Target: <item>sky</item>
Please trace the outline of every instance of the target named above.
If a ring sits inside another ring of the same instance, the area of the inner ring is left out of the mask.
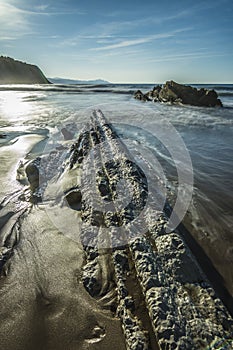
[[[0,0],[0,55],[7,56],[29,63],[37,64],[47,77],[59,77],[75,79],[95,79],[100,78],[117,83],[161,83],[172,79],[181,83],[233,83],[233,0],[209,0],[203,1],[178,0],[136,0],[132,1],[126,0],[32,0]]]

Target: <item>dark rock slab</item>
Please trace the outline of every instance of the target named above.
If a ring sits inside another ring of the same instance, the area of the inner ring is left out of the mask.
[[[151,101],[151,98],[146,94],[144,94],[140,91],[142,90],[137,90],[139,91],[136,91],[134,95],[135,99],[137,99],[143,101]]]
[[[148,92],[144,94],[139,90],[135,93],[134,98],[144,101],[150,101],[167,103],[174,104],[180,104],[197,106],[204,107],[222,107],[222,103],[217,94],[215,90],[209,90],[203,88],[199,89],[189,86],[177,83],[173,81],[167,81],[162,87],[158,85],[153,90]]]

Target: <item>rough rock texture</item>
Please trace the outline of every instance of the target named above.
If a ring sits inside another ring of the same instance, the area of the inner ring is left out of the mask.
[[[125,211],[117,211],[106,213],[97,212],[92,209],[95,194],[86,175],[83,190],[81,217],[83,222],[82,241],[86,256],[86,263],[83,268],[83,282],[86,289],[92,297],[97,298],[105,307],[109,307],[122,320],[122,328],[125,336],[127,349],[213,349],[220,344],[225,349],[232,349],[233,320],[222,302],[216,294],[206,276],[202,271],[195,258],[181,237],[178,232],[166,233],[167,216],[162,212],[156,220],[153,212],[147,213],[145,218],[148,222],[148,232],[140,237],[133,238],[127,241],[132,233],[128,229],[127,223],[131,222],[144,207],[146,195],[142,196],[143,192],[147,193],[146,180],[141,172],[129,158],[129,153],[100,111],[94,113],[94,117],[89,125],[89,131],[84,132],[72,149],[70,160],[72,167],[81,166],[85,174],[85,158],[90,151],[95,149],[94,167],[97,174],[96,189],[107,202],[117,197],[116,188],[117,174],[122,173],[126,179],[131,179],[135,193],[134,199]],[[112,248],[104,249],[100,247],[103,242],[111,243]],[[109,156],[113,157],[111,163],[105,161]],[[94,235],[91,226],[97,227]],[[143,303],[144,307],[143,313],[139,306]],[[132,281],[138,281],[135,286]],[[94,148],[98,145],[98,151]]]
[[[9,57],[5,57],[1,56],[0,59],[0,84],[49,84],[49,82],[42,72],[37,66],[21,62],[13,59]]]
[[[2,269],[5,263],[10,257],[12,253],[12,248],[4,246],[2,247],[0,247],[0,270]]]
[[[149,97],[147,94],[144,94],[140,91],[142,90],[137,90],[134,95],[135,99],[137,99],[143,101],[151,101],[150,95]]]
[[[59,162],[59,149],[49,157],[49,162],[57,164],[56,171],[61,168],[76,175],[77,184],[62,192],[65,200],[76,213],[80,223],[80,239],[84,256],[80,280],[90,297],[97,301],[102,308],[110,310],[115,318],[120,320],[127,350],[177,350],[222,349],[233,350],[233,319],[213,288],[196,259],[178,231],[166,233],[168,218],[165,213],[156,211],[156,202],[161,198],[154,196],[148,209],[143,211],[149,194],[146,176],[136,163],[110,123],[106,120],[101,111],[95,111],[90,121],[80,134],[77,142],[72,145],[67,161],[61,166]],[[50,166],[47,167],[47,176],[40,157],[26,165],[26,173],[30,186],[31,196],[38,197],[46,183],[52,176],[49,172]],[[18,234],[1,242],[0,255],[0,267],[7,263],[17,243]],[[124,192],[128,185],[131,189],[131,201],[122,208],[119,204],[119,184],[122,179],[125,183]],[[143,210],[141,220],[145,221],[147,229],[141,232],[140,221],[133,231],[131,225]],[[104,209],[95,205],[99,202],[105,202]],[[101,334],[101,328],[95,331]],[[38,177],[43,179],[38,184]],[[95,180],[93,185],[92,173]],[[100,344],[98,349],[102,349]]]
[[[162,87],[158,85],[153,90],[148,92],[144,94],[139,90],[135,93],[134,98],[144,101],[149,101],[169,103],[176,104],[185,104],[197,106],[212,107],[217,106],[221,108],[222,104],[215,90],[208,90],[203,88],[199,89],[199,90],[193,87],[180,84],[173,81],[167,81]]]

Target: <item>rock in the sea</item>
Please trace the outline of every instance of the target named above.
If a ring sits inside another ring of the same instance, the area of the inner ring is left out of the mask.
[[[139,91],[136,91],[134,95],[135,99],[137,99],[143,101],[151,101],[151,99],[147,95],[142,93],[141,90],[137,90]]]
[[[37,66],[29,64],[7,57],[1,56],[0,59],[0,84],[48,84],[50,83],[39,68]]]
[[[195,106],[208,107],[213,107],[217,106],[222,107],[222,103],[217,94],[215,90],[209,90],[203,88],[199,89],[189,86],[177,83],[173,81],[167,81],[162,87],[158,85],[153,90],[148,92],[149,93],[144,94],[139,90],[135,93],[134,98],[145,101],[152,100],[155,102],[160,102],[176,104],[186,104]]]

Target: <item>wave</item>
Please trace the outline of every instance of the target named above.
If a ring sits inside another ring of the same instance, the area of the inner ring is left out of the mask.
[[[100,91],[115,92],[128,91],[128,93],[136,91],[138,89],[142,89],[140,90],[146,89],[148,90],[153,88],[157,84],[10,84],[6,85],[0,85],[0,91],[8,90],[17,91],[56,91],[54,92],[61,91],[73,91],[80,92],[89,90],[96,92],[96,89],[99,89]],[[227,92],[233,92],[233,84],[227,84],[223,85],[223,84],[218,85],[204,84],[190,84],[193,86],[200,88],[214,89],[214,90],[222,92],[226,91]]]
[[[189,84],[192,86],[199,88],[204,88],[218,90],[233,90],[233,84]]]
[[[5,91],[28,92],[36,92],[40,91],[49,92],[58,92],[78,94],[87,93],[104,93],[125,94],[131,94],[131,95],[135,92],[135,88],[134,90],[126,88],[124,89],[110,85],[87,85],[89,86],[83,85],[68,85],[55,84],[51,85],[1,85],[0,87],[0,91]]]
[[[22,97],[22,101],[27,102],[33,102],[42,101],[46,99],[46,95],[42,93],[38,94],[29,95]]]
[[[218,95],[221,96],[229,97],[233,97],[233,91],[231,92],[219,92]]]
[[[219,91],[224,90],[233,91],[233,85],[228,85],[230,86],[225,85],[223,86],[216,86],[212,87],[212,89],[219,90]]]

